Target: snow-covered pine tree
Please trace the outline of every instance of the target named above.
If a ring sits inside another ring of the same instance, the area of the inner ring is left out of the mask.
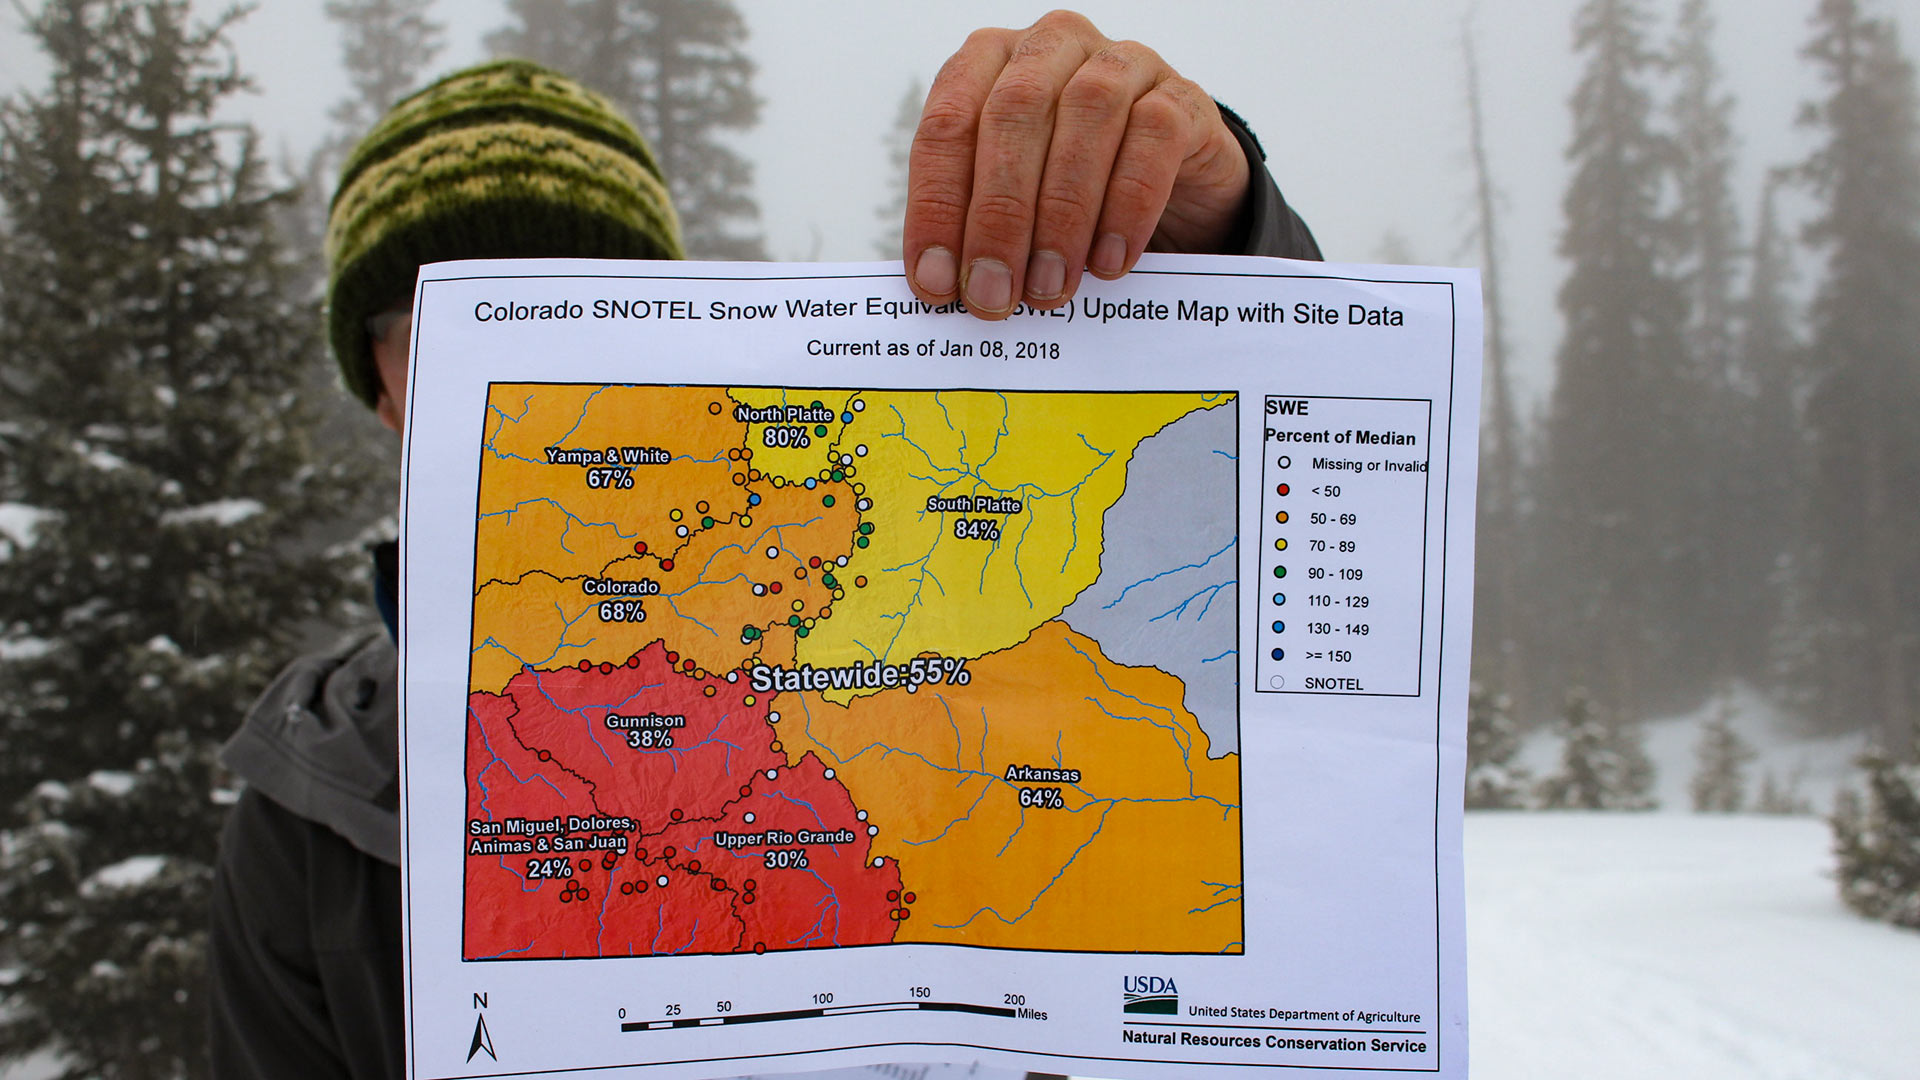
[[[752,164],[726,142],[726,133],[748,130],[758,122],[760,100],[751,87],[755,66],[743,47],[748,30],[733,0],[507,0],[509,24],[488,35],[485,42],[496,56],[522,57],[567,72],[612,100],[645,136],[659,162],[681,221],[685,246],[690,258],[765,259],[763,238],[752,230],[760,215],[752,193]]]
[[[1690,793],[1693,811],[1703,813],[1736,813],[1745,808],[1747,799],[1746,768],[1758,757],[1751,745],[1734,730],[1731,721],[1731,703],[1723,696],[1718,700],[1703,727],[1695,749],[1696,769],[1690,781]]]
[[[1644,748],[1644,734],[1639,725],[1597,705],[1583,688],[1569,690],[1561,722],[1563,748],[1559,771],[1541,780],[1536,792],[1540,806],[1553,809],[1619,810],[1648,810],[1658,805],[1652,794],[1656,771]]]
[[[1804,108],[1802,121],[1820,141],[1800,171],[1819,204],[1805,237],[1825,259],[1825,273],[1812,302],[1805,419],[1814,447],[1806,520],[1810,551],[1809,606],[1830,631],[1819,641],[1822,705],[1831,715],[1864,721],[1881,745],[1900,755],[1920,713],[1920,508],[1920,328],[1920,110],[1912,65],[1903,54],[1893,20],[1870,15],[1857,0],[1821,0],[1812,19],[1815,34],[1803,52],[1814,64],[1827,93]]]
[[[1836,859],[1836,875],[1842,900],[1861,915],[1920,930],[1920,756],[1900,759],[1883,752],[1873,752],[1860,761],[1866,775],[1866,794],[1863,801],[1852,789],[1842,789],[1830,819]],[[1920,747],[1920,731],[1915,731],[1913,744]]]
[[[1469,809],[1513,809],[1524,807],[1531,781],[1527,770],[1515,762],[1522,742],[1507,694],[1489,691],[1480,682],[1473,682],[1469,690],[1465,806]]]
[[[340,469],[316,463],[308,439],[307,370],[322,362],[316,317],[289,292],[290,267],[269,223],[279,195],[267,190],[251,131],[216,117],[244,83],[223,37],[229,21],[192,24],[186,0],[50,0],[26,25],[51,64],[47,86],[0,106],[0,505],[32,507],[33,535],[0,551],[0,962],[0,1062],[50,1050],[70,1077],[175,1077],[204,1075],[203,946],[212,855],[225,807],[213,752],[291,649],[295,630],[330,611],[344,590],[340,561],[306,542],[311,523],[337,514],[351,481]]]
[[[925,85],[917,78],[910,82],[897,105],[894,119],[882,139],[888,161],[888,199],[875,211],[880,230],[873,248],[881,259],[902,258],[902,230],[908,194],[910,152],[927,92]]]

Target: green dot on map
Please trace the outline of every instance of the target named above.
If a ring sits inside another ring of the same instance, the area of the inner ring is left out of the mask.
[[[856,546],[860,548],[866,548],[869,544],[868,537],[864,536],[856,537]]]
[[[815,409],[824,408],[823,404],[820,400],[816,399],[811,402],[809,407]]]
[[[801,621],[799,615],[790,615],[787,623],[791,626],[799,626]]]
[[[802,626],[796,630],[797,636],[803,638],[809,636],[809,628]]]
[[[822,578],[823,584],[830,588],[835,587],[837,583],[833,574],[825,574]]]
[[[823,496],[822,503],[824,507],[832,507],[835,503],[834,495],[827,495]]]
[[[817,437],[825,437],[828,433],[828,429],[823,425],[817,425],[814,432]]]
[[[872,522],[861,523],[859,528],[859,532],[864,535],[871,534],[874,529]]]
[[[701,524],[703,529],[710,529],[714,527],[714,519],[709,516],[707,517],[703,517]]]
[[[845,473],[839,469],[834,469],[831,474],[831,479],[836,482],[842,481],[845,477]]]

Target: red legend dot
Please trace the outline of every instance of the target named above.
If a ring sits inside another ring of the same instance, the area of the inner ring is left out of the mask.
[[[1276,490],[1278,494],[1284,496],[1289,494],[1290,490],[1290,486],[1286,483],[1282,483],[1277,486]]]

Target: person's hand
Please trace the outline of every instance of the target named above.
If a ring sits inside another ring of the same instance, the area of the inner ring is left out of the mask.
[[[1040,309],[1070,302],[1085,270],[1107,280],[1123,275],[1146,249],[1217,253],[1234,233],[1249,184],[1249,162],[1209,95],[1140,43],[1109,40],[1077,13],[1053,12],[1025,30],[980,29],[947,61],[931,87],[912,146],[902,253],[913,291],[926,302],[943,303],[963,295],[970,310],[984,319],[1003,319],[1021,299]]]

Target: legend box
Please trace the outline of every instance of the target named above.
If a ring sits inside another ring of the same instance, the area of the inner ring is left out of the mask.
[[[1431,470],[1431,400],[1275,396],[1265,398],[1257,641],[1255,689],[1260,693],[1420,695]]]

